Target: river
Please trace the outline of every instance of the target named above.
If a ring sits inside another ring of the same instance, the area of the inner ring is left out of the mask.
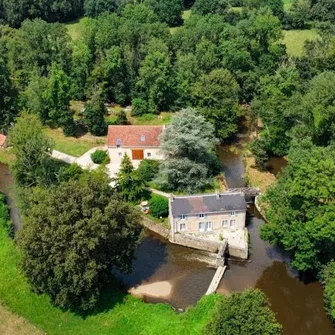
[[[310,335],[324,335],[333,334],[333,327],[323,308],[322,288],[318,282],[304,283],[298,279],[298,274],[288,266],[289,257],[281,248],[271,246],[259,238],[259,228],[264,222],[257,212],[251,209],[247,220],[251,243],[251,250],[250,261],[244,262],[230,260],[228,268],[217,291],[222,294],[234,291],[240,291],[249,287],[256,287],[262,290],[267,296],[279,322],[283,325],[283,335],[299,334]],[[152,233],[146,232],[144,237],[136,252],[136,259],[133,264],[134,271],[129,275],[120,276],[126,288],[132,290],[133,294],[141,295],[146,302],[165,302],[177,309],[183,310],[187,307],[196,303],[206,291],[216,270],[208,267],[207,260],[213,256],[208,253],[197,251],[172,244]],[[11,191],[12,180],[7,166],[0,164],[0,189],[8,195],[11,208],[11,216],[14,220],[17,227],[19,221],[18,212],[11,198]],[[243,182],[243,164],[238,152],[234,154],[239,156],[225,162],[225,166],[232,171],[231,175]],[[229,161],[235,166],[229,166]]]

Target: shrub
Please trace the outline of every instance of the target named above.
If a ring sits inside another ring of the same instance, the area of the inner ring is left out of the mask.
[[[140,163],[138,168],[137,170],[142,179],[146,181],[147,182],[151,181],[155,178],[158,173],[159,169],[159,161],[151,159],[143,159]]]
[[[96,150],[95,152],[91,154],[91,158],[94,163],[97,164],[108,163],[109,161],[109,157],[107,151],[101,150]]]
[[[158,218],[163,217],[167,217],[169,212],[168,205],[168,199],[164,197],[154,194],[153,193],[152,197],[149,202],[150,210],[150,214],[155,217]]]

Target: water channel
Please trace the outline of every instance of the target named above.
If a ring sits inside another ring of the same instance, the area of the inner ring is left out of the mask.
[[[267,295],[278,320],[283,326],[283,334],[326,335],[334,333],[332,324],[323,308],[322,288],[318,282],[304,283],[298,279],[298,274],[288,266],[289,257],[284,251],[261,240],[259,236],[259,228],[264,222],[257,212],[251,209],[248,219],[248,226],[251,242],[251,256],[248,262],[230,260],[228,268],[218,289],[219,293],[223,294],[234,291],[240,291],[249,287],[256,287],[260,289]],[[170,303],[175,309],[184,309],[188,306],[196,304],[207,289],[216,270],[209,268],[206,261],[212,258],[210,254],[193,250],[172,244],[152,233],[147,231],[137,251],[137,259],[133,262],[134,270],[130,275],[120,276],[126,288],[131,289],[142,296],[145,301],[154,303],[159,302]],[[226,177],[230,183],[243,183],[243,166],[241,154],[236,152],[226,157],[225,166]],[[12,180],[7,166],[0,164],[0,189],[9,196],[12,185]],[[19,222],[18,212],[10,199],[11,215],[17,228]]]

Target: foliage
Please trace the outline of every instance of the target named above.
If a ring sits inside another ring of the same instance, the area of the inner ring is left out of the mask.
[[[237,131],[239,109],[238,106],[238,101],[239,85],[229,71],[225,69],[218,70],[214,70],[207,75],[207,74],[202,75],[197,82],[193,85],[192,94],[194,102],[205,117],[209,121],[215,126],[215,135],[221,139],[219,140],[224,140],[234,135]]]
[[[15,160],[13,164],[13,172],[16,182],[21,186],[30,187],[38,185],[46,185],[50,183],[50,178],[54,178],[49,169],[51,167],[49,154],[52,152],[52,143],[43,133],[41,124],[35,115],[23,114],[17,121],[16,125],[10,131],[11,144],[13,145],[13,152],[15,155]]]
[[[153,193],[149,202],[150,212],[150,214],[157,218],[166,217],[168,216],[169,212],[168,203],[168,199],[164,197],[154,194]]]
[[[107,112],[103,102],[99,94],[97,93],[93,96],[92,100],[85,104],[84,115],[84,121],[89,130],[93,135],[100,136],[105,135],[107,131],[107,126],[105,120],[105,116]]]
[[[109,159],[108,152],[104,150],[96,150],[91,154],[91,158],[93,162],[93,163],[98,164],[108,163]]]
[[[13,234],[13,226],[10,220],[9,216],[9,212],[8,208],[6,204],[6,197],[4,193],[0,192],[0,224],[3,230],[4,228],[6,232],[9,236],[12,236]]]
[[[310,140],[306,139],[294,142],[288,156],[288,166],[280,176],[275,185],[268,189],[264,200],[268,205],[266,216],[269,223],[261,227],[261,237],[273,244],[280,244],[292,254],[291,265],[296,269],[302,271],[312,270],[316,271],[334,257],[335,237],[334,233],[335,221],[334,213],[335,195],[334,175],[335,171],[334,148],[330,147],[325,148],[314,146]]]
[[[267,162],[269,157],[265,149],[265,144],[263,140],[261,139],[255,139],[250,145],[250,149],[255,160],[256,167],[261,170],[265,170],[266,166],[266,162]]]
[[[253,290],[247,290],[241,293],[234,293],[229,296],[222,299],[218,304],[211,321],[206,327],[203,332],[203,334],[210,335],[233,335],[248,334],[252,335],[265,334],[277,335],[281,334],[281,327],[276,321],[274,313],[270,310],[269,305],[265,296],[260,290],[255,289]]]
[[[137,169],[137,171],[141,178],[147,182],[152,181],[157,175],[159,171],[159,167],[160,163],[158,160],[150,159],[143,159],[140,163]]]
[[[74,135],[75,130],[75,126],[71,111],[69,109],[70,105],[70,101],[69,90],[70,88],[68,79],[65,73],[53,62],[50,76],[49,85],[47,90],[45,92],[45,101],[46,105],[45,108],[48,114],[48,120],[51,120],[52,123],[58,126],[61,126],[66,136]]]
[[[143,3],[152,8],[152,9],[158,17],[159,21],[167,23],[170,26],[176,26],[182,24],[182,15],[184,8],[182,0],[145,0]]]
[[[123,110],[121,110],[121,111],[117,113],[117,117],[115,123],[115,124],[120,125],[128,125],[129,123],[126,112]]]
[[[69,0],[65,1],[61,0],[54,0],[39,2],[28,0],[3,0],[0,4],[1,13],[0,14],[0,19],[11,26],[18,27],[27,18],[31,19],[39,17],[49,22],[60,21],[69,21],[79,17],[82,15],[83,11],[82,1],[74,0]]]
[[[334,322],[335,318],[335,309],[334,305],[335,299],[335,264],[334,259],[327,264],[327,265],[323,267],[320,277],[324,288],[324,298],[325,308],[330,317]]]
[[[96,17],[105,12],[115,12],[119,9],[118,6],[119,1],[115,0],[85,0],[84,2],[85,16],[92,17]]]
[[[10,72],[7,66],[4,58],[0,54],[0,129],[7,129],[14,120],[14,118],[17,114],[18,111],[17,106],[17,93],[11,80],[10,76]]]
[[[22,269],[35,292],[48,294],[54,303],[63,308],[77,308],[81,310],[91,309],[97,304],[103,285],[111,280],[111,269],[117,268],[125,272],[129,272],[140,232],[140,216],[131,206],[122,202],[114,195],[108,184],[108,180],[100,173],[91,174],[87,173],[77,181],[72,180],[50,188],[46,190],[38,188],[34,190],[24,220],[24,224],[18,238],[19,245],[23,252]]]
[[[171,123],[164,131],[160,139],[160,148],[165,159],[160,166],[159,176],[157,181],[160,186],[167,189],[193,192],[201,190],[209,183],[210,177],[217,173],[217,158],[212,152],[217,141],[214,136],[214,127],[203,118],[196,110],[189,108],[177,113],[172,119]]]
[[[226,13],[228,9],[228,1],[224,0],[215,0],[211,1],[201,0],[195,0],[195,2],[192,8],[192,11],[196,14],[204,15],[211,14],[221,14],[221,15]]]
[[[138,172],[134,168],[129,156],[125,154],[121,162],[119,171],[116,175],[115,180],[115,186],[122,199],[132,202],[136,202],[142,198],[144,192],[145,182],[146,182]]]
[[[76,163],[60,168],[58,174],[58,181],[61,182],[66,182],[72,179],[73,180],[78,180],[83,173],[85,171],[77,164]]]

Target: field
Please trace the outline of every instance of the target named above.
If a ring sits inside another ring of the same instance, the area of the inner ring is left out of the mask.
[[[65,24],[66,27],[70,36],[74,41],[80,38],[82,31],[83,27],[83,23],[85,19],[86,18],[81,18],[83,19],[78,20]]]
[[[318,34],[315,30],[311,29],[312,30],[295,30],[283,31],[284,36],[283,41],[283,42],[287,47],[287,51],[288,55],[293,56],[299,57],[303,55],[303,49],[305,41],[309,40],[313,40],[317,39],[319,35]]]
[[[190,309],[184,313],[180,314],[175,313],[172,308],[164,304],[147,304],[136,298],[111,289],[105,291],[102,295],[102,301],[95,311],[90,314],[82,315],[69,311],[62,311],[52,305],[46,295],[37,295],[32,293],[25,279],[18,268],[21,255],[14,243],[7,235],[2,222],[0,222],[0,300],[13,312],[23,317],[40,329],[50,335],[71,335],[75,334],[88,335],[105,335],[116,334],[120,335],[135,334],[162,334],[190,334],[191,329],[193,334],[201,334],[203,327],[208,321],[217,301],[220,297],[216,295],[206,296],[202,298],[195,308]],[[23,332],[8,333],[9,334],[26,334]],[[25,329],[29,332],[28,325]],[[13,318],[13,326],[15,322]]]

